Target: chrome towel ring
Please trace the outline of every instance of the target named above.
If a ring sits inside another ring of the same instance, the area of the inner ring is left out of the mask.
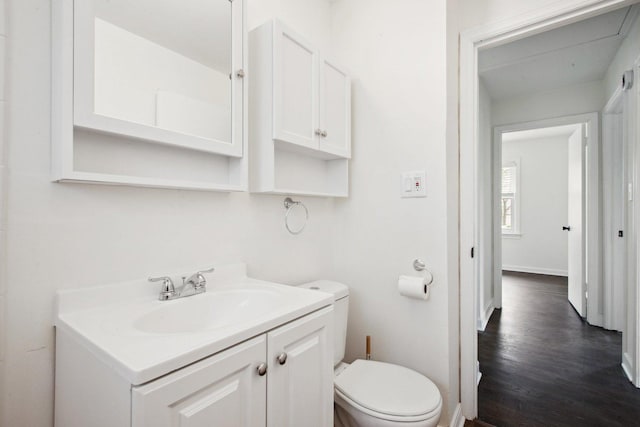
[[[290,234],[295,235],[299,234],[303,231],[306,226],[309,217],[309,213],[307,208],[302,202],[293,200],[288,196],[284,201],[284,206],[286,210],[284,221],[286,229]],[[293,211],[296,206],[300,206],[304,208],[305,214],[305,220],[303,225],[299,229],[295,230],[290,227],[289,222],[289,215],[291,211]]]

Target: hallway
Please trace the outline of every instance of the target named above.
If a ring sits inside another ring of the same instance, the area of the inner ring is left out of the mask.
[[[479,419],[499,427],[520,426],[629,426],[640,425],[640,392],[627,379],[620,365],[621,353],[621,334],[590,326],[581,320],[567,300],[567,278],[520,273],[503,272],[503,309],[495,311],[484,332],[480,332],[478,338],[478,354],[482,376],[478,389],[479,407]]]

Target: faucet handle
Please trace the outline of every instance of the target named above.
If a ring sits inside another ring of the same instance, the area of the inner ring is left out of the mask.
[[[176,295],[175,287],[171,278],[167,276],[162,276],[160,277],[154,277],[156,278],[149,277],[148,280],[150,282],[155,282],[162,281],[162,287],[159,296],[159,300],[167,300],[175,297]]]
[[[200,288],[206,286],[206,279],[203,274],[204,273],[210,273],[216,270],[215,269],[214,267],[210,267],[212,268],[197,271],[196,274],[197,282],[196,287]]]
[[[187,286],[187,285],[191,285],[195,291],[200,292],[204,292],[206,288],[206,283],[207,283],[206,279],[202,273],[208,273],[212,272],[216,269],[212,267],[208,269],[198,271],[193,274],[187,278],[186,276],[182,276],[183,288]]]

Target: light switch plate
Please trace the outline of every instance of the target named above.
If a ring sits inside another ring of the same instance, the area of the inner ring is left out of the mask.
[[[412,171],[401,173],[401,198],[413,198],[426,197],[426,172],[423,170],[419,171]]]

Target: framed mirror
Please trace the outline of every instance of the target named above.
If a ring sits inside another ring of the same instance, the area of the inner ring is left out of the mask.
[[[73,122],[76,127],[234,157],[243,156],[243,25],[242,2],[223,0],[74,0],[73,5]]]

